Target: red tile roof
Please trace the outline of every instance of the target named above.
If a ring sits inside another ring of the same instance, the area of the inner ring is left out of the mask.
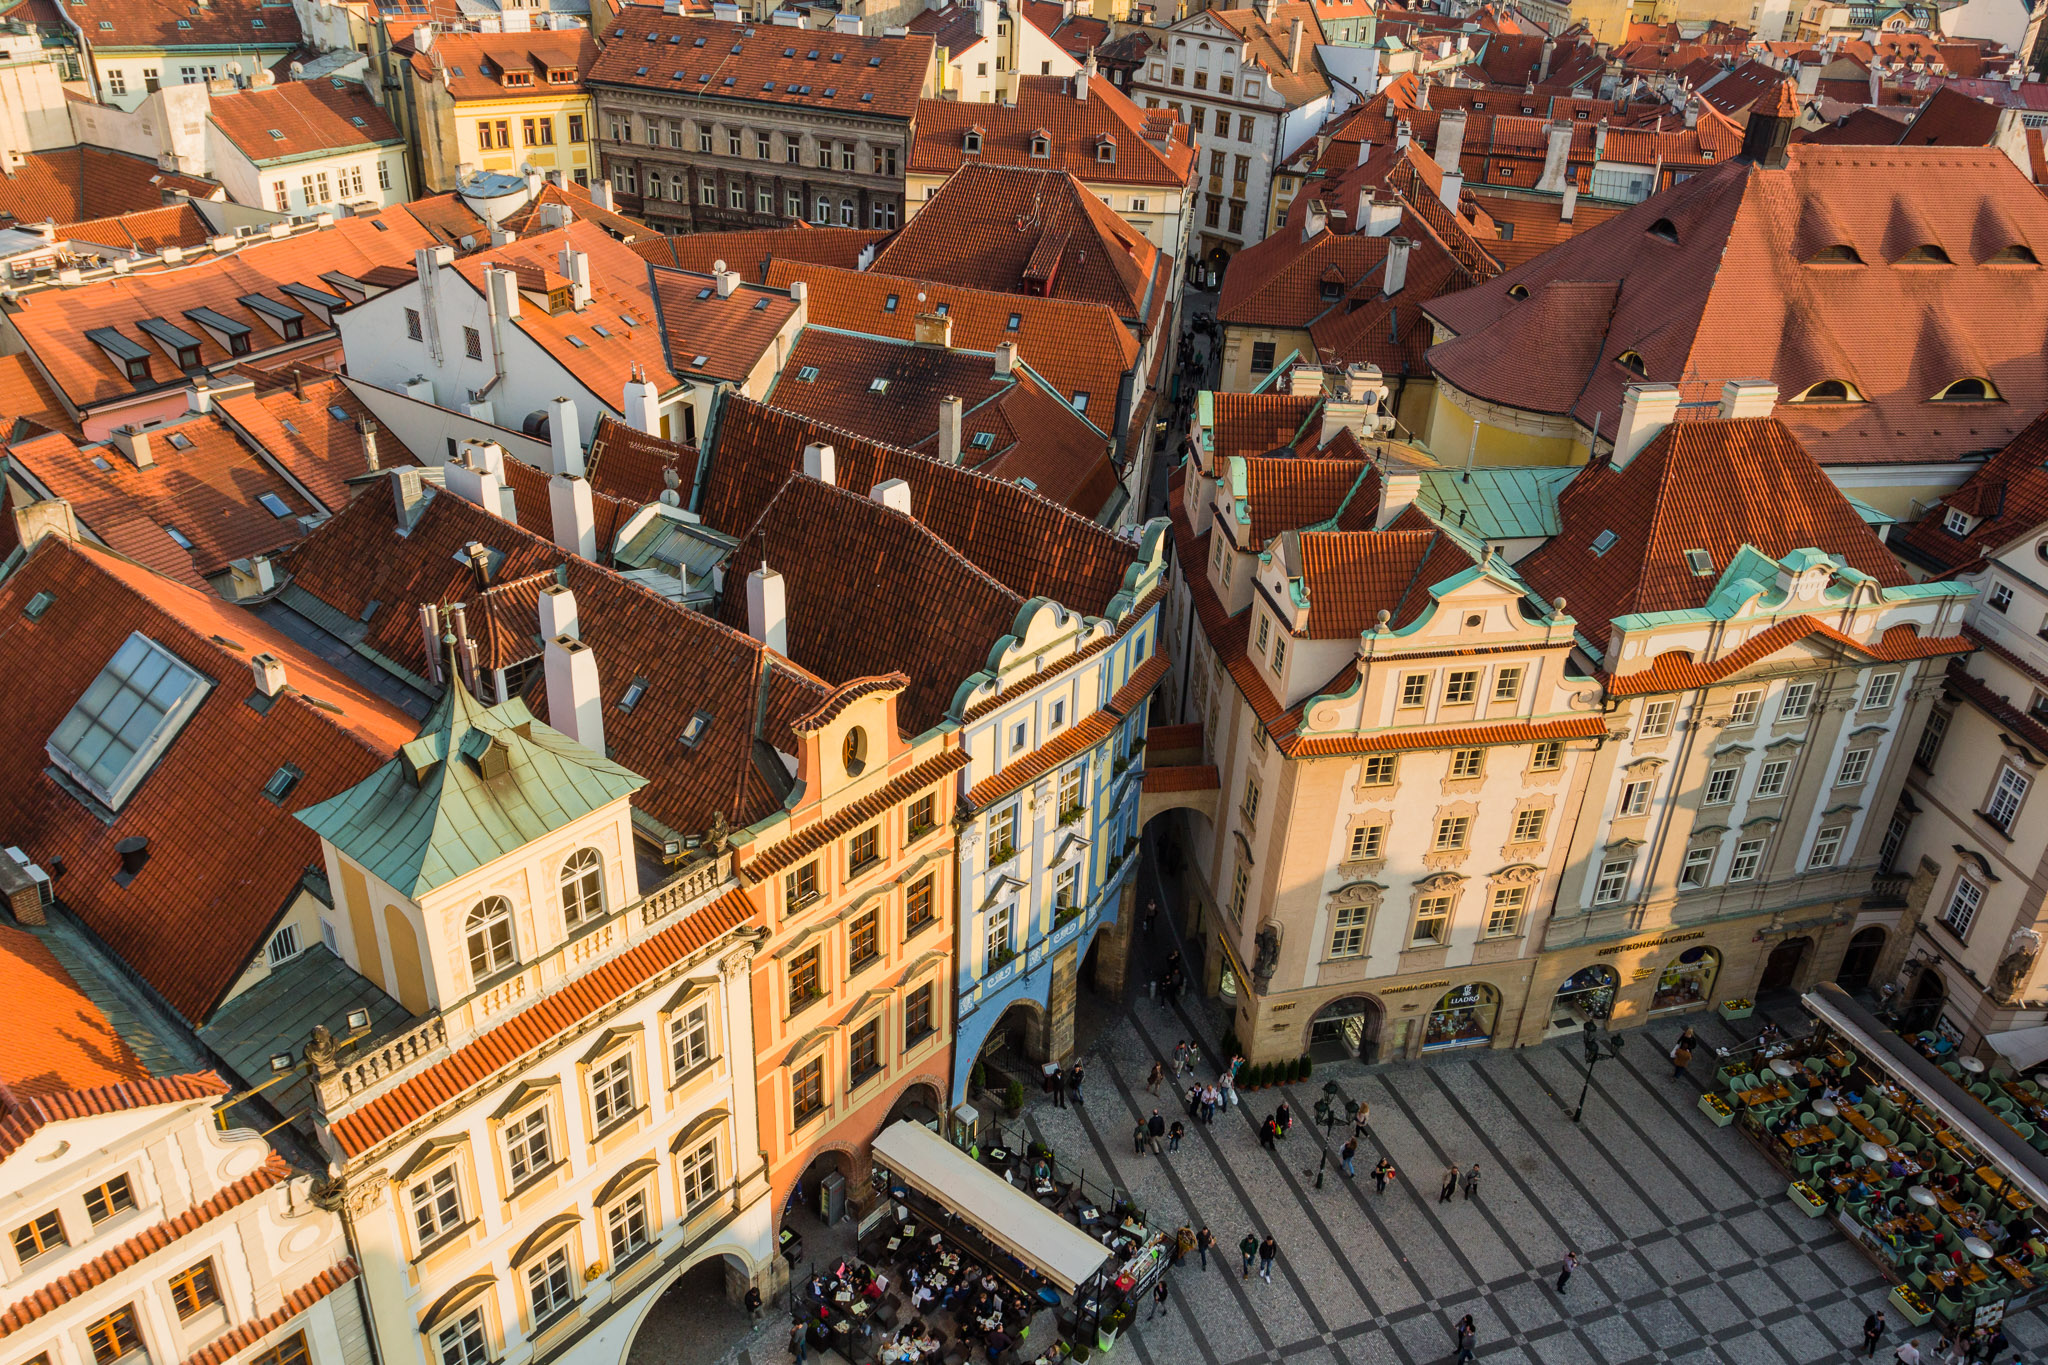
[[[795,220],[787,227],[692,233],[662,239],[669,249],[664,256],[656,246],[642,253],[657,263],[708,274],[721,259],[748,281],[786,286],[786,278],[770,278],[770,266],[777,262],[804,263],[856,271],[863,251],[888,235],[887,231],[811,225]]]
[[[1397,630],[1415,621],[1431,603],[1430,587],[1474,566],[1474,560],[1447,534],[1438,530],[1387,530],[1352,532],[1304,532],[1300,537],[1300,576],[1309,601],[1307,636],[1314,639],[1353,639],[1376,624],[1381,611],[1389,612],[1389,625]]]
[[[1199,766],[1147,767],[1143,773],[1142,789],[1144,793],[1172,793],[1220,789],[1220,773],[1214,765]]]
[[[656,501],[673,485],[685,496],[695,480],[700,459],[698,449],[642,432],[609,414],[602,414],[586,455],[586,475],[594,496],[604,496],[637,507]]]
[[[712,276],[656,267],[649,271],[659,316],[661,339],[672,372],[740,383],[748,379],[762,358],[773,350],[777,334],[796,312],[799,305],[785,292],[742,282],[726,297],[719,297]]]
[[[340,378],[314,372],[296,387],[266,374],[251,392],[218,399],[216,405],[224,420],[245,433],[331,512],[347,505],[359,488],[377,494],[384,490],[376,485],[351,487],[347,480],[368,473],[363,436],[357,424],[371,415]],[[374,434],[379,463],[385,469],[420,463],[392,432],[380,430]],[[340,409],[345,418],[334,417],[333,409]]]
[[[2048,252],[2048,203],[1998,151],[1946,148],[1836,148],[1793,143],[1784,169],[1767,169],[1743,160],[1716,166],[1486,284],[1424,305],[1455,337],[1429,352],[1439,376],[1467,394],[1512,408],[1571,415],[1587,427],[1602,412],[1612,424],[1626,386],[1643,378],[1677,383],[1686,403],[1714,403],[1726,379],[1770,377],[1787,400],[1822,380],[1846,381],[1867,402],[1782,405],[1777,414],[1824,466],[1938,460],[2001,446],[2048,403],[2048,375],[2025,336],[2028,319],[2048,318],[2048,271],[1992,259],[2000,251]],[[1909,218],[1925,223],[1954,264],[1936,267],[1900,263],[1896,231]],[[1947,385],[1966,376],[1989,379],[2006,401],[1972,406],[1932,401]],[[1861,269],[1807,263],[1826,245],[1848,246],[1863,261]],[[1633,373],[1617,359],[1631,349],[1643,358],[1644,373]],[[1866,326],[1873,316],[1888,320],[1881,332]]]
[[[262,945],[307,866],[318,864],[318,843],[289,812],[325,799],[368,775],[416,731],[410,718],[360,690],[270,626],[206,593],[184,587],[101,550],[50,537],[0,587],[0,615],[14,624],[0,636],[0,672],[39,680],[7,709],[9,767],[0,779],[0,828],[42,866],[64,860],[64,901],[121,959],[195,1025],[207,1018]],[[217,684],[110,824],[48,774],[44,743],[130,633],[141,631]],[[266,650],[284,661],[290,687],[261,712],[244,700],[253,693],[249,659]],[[148,862],[127,887],[115,886],[116,844],[135,834],[151,839]],[[304,774],[283,804],[264,797],[264,787],[288,763]],[[22,608],[39,591],[56,598],[36,621],[26,620]]]
[[[747,885],[756,885],[894,807],[900,806],[936,783],[968,766],[973,756],[966,750],[954,746],[919,764],[865,796],[771,844],[748,859],[738,872]],[[836,690],[840,694],[875,680],[861,680]],[[899,674],[893,677],[898,686],[906,680]]]
[[[33,435],[37,428],[77,435],[79,431],[31,357],[23,352],[0,357],[0,429],[0,443]]]
[[[1523,578],[1546,598],[1566,595],[1570,612],[1590,639],[1602,639],[1601,624],[1625,614],[1695,608],[1705,605],[1734,554],[1746,544],[1776,560],[1807,547],[1834,556],[1888,588],[1909,581],[1902,568],[1783,422],[1770,418],[1678,422],[1664,429],[1621,471],[1602,461],[1586,467],[1558,494],[1559,533],[1517,563]],[[1712,558],[1714,574],[1697,575],[1687,561],[1688,550],[1704,550]],[[1603,552],[1595,552],[1594,541],[1609,530],[1617,537]]]
[[[1364,461],[1294,457],[1282,458],[1251,457],[1245,460],[1244,500],[1249,518],[1247,536],[1250,544],[1263,549],[1284,532],[1306,528],[1345,515],[1343,530],[1371,530],[1381,494],[1381,476],[1377,467]]]
[[[173,0],[82,0],[81,7],[69,10],[67,20],[88,36],[91,46],[103,57],[129,50],[175,49],[187,47],[264,48],[289,49],[303,41],[296,11],[268,0],[213,0],[193,14],[193,6]]]
[[[1247,394],[1219,392],[1212,394],[1212,455],[1218,460],[1234,456],[1262,455],[1292,445],[1322,401],[1319,396],[1297,396],[1283,393]]]
[[[353,1259],[345,1259],[285,1296],[277,1308],[263,1317],[239,1324],[186,1358],[182,1365],[224,1365],[233,1357],[357,1277],[359,1270]]]
[[[1960,486],[1929,508],[1918,520],[1892,528],[1887,543],[1904,557],[1944,574],[1966,568],[2048,520],[2048,414],[2035,419]],[[1959,536],[1945,525],[1949,509],[1960,510],[1972,519],[1969,529]]]
[[[380,146],[404,144],[398,128],[359,82],[337,79],[288,82],[212,96],[208,116],[225,139],[253,163],[260,165]]]
[[[877,271],[1001,292],[1023,292],[1108,305],[1128,322],[1146,317],[1154,289],[1164,287],[1157,249],[1073,177],[1063,172],[988,165],[964,167],[952,175],[875,257]],[[1027,281],[1027,272],[1036,264],[1040,274]]]
[[[733,103],[805,108],[859,118],[912,120],[931,75],[933,43],[921,33],[895,38],[763,25],[736,25],[714,18],[667,14],[646,5],[626,7],[605,34],[601,52],[588,77],[593,85],[620,85]]]
[[[237,558],[280,551],[304,538],[298,517],[313,514],[316,508],[214,418],[200,417],[148,431],[153,466],[138,469],[113,444],[81,447],[63,433],[50,433],[10,447],[13,471],[55,498],[68,499],[81,526],[111,543],[125,532],[131,539],[120,548],[160,571],[198,588]],[[257,500],[266,494],[278,500],[288,514],[280,516]],[[190,542],[189,550],[171,538],[173,529]]]
[[[203,246],[215,235],[191,202],[159,208],[137,210],[123,214],[60,225],[57,230],[58,240],[70,242],[76,251],[88,245],[158,255],[166,245],[187,248]]]
[[[453,101],[516,101],[522,99],[554,100],[584,92],[583,81],[595,64],[599,48],[590,29],[582,28],[497,33],[436,31],[427,52],[416,50],[420,39],[416,36],[410,62],[416,79],[440,83]],[[549,71],[572,71],[576,79],[566,83],[549,81]],[[528,84],[516,86],[505,84],[506,72],[527,74]]]
[[[1598,203],[1581,196],[1576,203],[1571,221],[1562,220],[1560,202],[1547,198],[1533,198],[1476,187],[1472,192],[1480,208],[1495,226],[1496,238],[1484,242],[1488,252],[1507,270],[1524,265],[1543,252],[1623,212],[1621,206]]]
[[[1244,42],[1244,61],[1265,68],[1273,89],[1282,95],[1291,109],[1329,94],[1330,86],[1314,53],[1324,36],[1315,6],[1303,0],[1272,5],[1269,19],[1256,8],[1210,9],[1202,12],[1212,21],[1236,32]],[[1298,54],[1290,57],[1293,26],[1298,21],[1303,29]]]
[[[79,222],[164,207],[164,193],[182,188],[200,200],[225,197],[220,184],[211,180],[163,171],[150,159],[86,144],[60,150],[23,153],[23,162],[0,177],[0,225]]]
[[[1002,770],[975,784],[966,795],[966,806],[980,810],[1024,788],[1039,777],[1097,745],[1113,733],[1122,720],[1144,704],[1165,673],[1170,660],[1166,654],[1156,652],[1135,669],[1106,705],[1031,751],[1023,760],[1005,765]]]
[[[1875,644],[1859,641],[1826,623],[1818,616],[1802,615],[1787,618],[1750,637],[1740,647],[1709,663],[1697,663],[1688,650],[1672,650],[1658,656],[1650,667],[1608,679],[1606,689],[1612,697],[1625,697],[1657,692],[1690,690],[1710,686],[1764,660],[1795,642],[1813,637],[1880,662],[1895,662],[1969,652],[1974,646],[1966,636],[1921,638],[1913,625],[1891,626]]]
[[[1157,142],[1146,139],[1146,113],[1105,77],[1098,76],[1088,85],[1089,97],[1083,101],[1074,95],[1076,77],[1020,76],[1008,104],[989,104],[937,99],[922,100],[908,164],[910,172],[949,173],[964,165],[998,164],[1063,170],[1088,183],[1185,188],[1194,170],[1195,154],[1186,124],[1173,121],[1170,135]],[[966,136],[971,129],[980,132],[979,152],[966,151]],[[1033,157],[1034,137],[1046,137],[1049,156]],[[1102,159],[1105,138],[1113,160]]]
[[[142,1079],[72,1091],[49,1091],[31,1098],[16,1097],[7,1101],[0,1117],[0,1160],[10,1155],[46,1124],[148,1107],[208,1099],[228,1093],[229,1087],[220,1077],[210,1072]]]
[[[679,963],[721,939],[753,916],[753,906],[743,891],[735,889],[558,989],[421,1072],[373,1098],[334,1122],[331,1131],[340,1148],[351,1157],[359,1156],[418,1119],[461,1100],[490,1081],[523,1065],[529,1057],[584,1021],[602,1017],[637,989],[677,969]]]
[[[42,1097],[148,1080],[150,1075],[97,1005],[89,999],[42,940],[23,930],[0,926],[0,973],[8,982],[8,1027],[0,1032],[0,1113],[12,1118],[18,1105]]]

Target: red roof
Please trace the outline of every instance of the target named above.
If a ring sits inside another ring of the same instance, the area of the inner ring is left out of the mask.
[[[427,52],[417,51],[418,37],[410,61],[416,79],[442,84],[453,101],[515,101],[526,98],[554,100],[584,92],[583,80],[595,63],[599,48],[590,29],[581,28],[492,33],[436,31]],[[550,73],[574,73],[571,80],[550,79]]]
[[[57,230],[58,239],[72,244],[75,250],[88,245],[128,250],[145,254],[159,254],[166,245],[184,248],[203,246],[215,235],[190,202],[154,209],[141,209],[123,214],[60,225]]]
[[[297,388],[266,375],[251,392],[215,400],[223,419],[248,436],[322,503],[327,512],[344,508],[357,491],[346,481],[369,473],[360,422],[371,415],[339,377],[315,374],[302,380]],[[390,431],[374,433],[379,466],[386,469],[420,463]],[[383,488],[372,483],[365,491],[382,494]]]
[[[0,782],[0,828],[45,868],[62,858],[64,901],[104,943],[191,1023],[203,1023],[259,950],[308,866],[318,866],[318,840],[290,815],[362,780],[416,733],[410,718],[362,692],[316,657],[255,617],[103,551],[49,536],[0,588],[0,615],[14,624],[0,635],[0,672],[38,679],[37,687],[18,692],[7,711],[9,768]],[[132,631],[141,632],[216,683],[111,823],[50,775],[43,745]],[[250,658],[262,651],[284,661],[289,687],[261,710],[251,704]],[[128,886],[116,886],[117,844],[133,835],[149,839],[148,860]],[[269,800],[263,789],[287,763],[303,774],[284,801]],[[38,592],[55,597],[34,621],[22,610]]]
[[[913,172],[948,173],[969,164],[1005,164],[1028,168],[1065,170],[1085,182],[1184,188],[1194,171],[1195,154],[1186,124],[1173,121],[1170,136],[1157,143],[1146,139],[1146,113],[1105,77],[1098,76],[1088,85],[1089,97],[1083,101],[1074,95],[1076,77],[1020,76],[1008,104],[991,104],[935,99],[921,100],[908,169]],[[1034,136],[1045,134],[1047,156],[1033,156]],[[965,150],[969,129],[980,132],[979,151]],[[1102,160],[1105,137],[1112,161]]]
[[[92,1003],[42,940],[20,929],[0,927],[0,970],[8,983],[8,1027],[0,1032],[0,1113],[10,1115],[23,1100],[148,1079],[149,1073],[96,1004]]]
[[[772,262],[808,263],[857,271],[862,253],[888,234],[883,230],[809,225],[794,219],[788,227],[690,233],[657,239],[642,252],[650,261],[708,274],[721,259],[745,279],[757,283],[785,283],[769,277]]]
[[[254,164],[261,165],[385,145],[403,145],[402,134],[360,82],[339,79],[296,81],[211,96],[208,116],[226,139]]]
[[[929,80],[933,43],[921,34],[892,38],[769,25],[738,25],[714,18],[667,14],[650,6],[632,5],[620,11],[588,76],[593,85],[620,85],[736,105],[762,104],[812,109],[847,117],[911,121]]]
[[[1211,439],[1213,456],[1218,460],[1234,456],[1260,455],[1292,447],[1321,401],[1320,396],[1297,396],[1285,393],[1244,394],[1219,392],[1212,395]]]
[[[0,419],[6,423],[0,427],[0,443],[19,438],[26,439],[40,429],[78,435],[78,430],[32,359],[25,352],[0,357]]]
[[[295,10],[268,0],[213,0],[201,7],[175,0],[80,0],[79,7],[70,9],[66,20],[84,33],[101,59],[132,49],[151,50],[208,47],[236,49],[291,49],[303,40]],[[279,53],[270,53],[264,60],[275,60]]]
[[[1918,520],[1893,528],[1887,542],[1905,557],[1942,573],[1963,569],[1996,552],[2008,542],[2048,521],[2048,415],[2038,417],[1960,486],[1929,508]],[[1960,535],[1946,526],[1950,509],[1961,511],[1969,518],[1969,528]]]
[[[166,193],[182,189],[199,199],[223,198],[221,186],[212,180],[162,171],[153,160],[93,146],[81,145],[60,150],[24,153],[22,163],[0,176],[0,223],[71,223],[163,208]]]
[[[648,271],[659,316],[662,344],[675,371],[738,383],[745,382],[765,355],[774,349],[776,336],[799,308],[787,292],[741,282],[728,296],[720,297],[712,276],[656,267]]]
[[[1442,530],[1390,530],[1303,532],[1300,538],[1301,579],[1309,601],[1307,635],[1313,639],[1352,639],[1375,626],[1381,611],[1389,612],[1389,624],[1397,630],[1415,621],[1431,605],[1430,587],[1473,567],[1475,561]]]
[[[1704,688],[1741,672],[1800,640],[1812,638],[1881,662],[1896,662],[1969,652],[1974,645],[1966,636],[1922,638],[1913,625],[1892,626],[1875,642],[1859,641],[1830,625],[1817,615],[1797,615],[1782,620],[1751,636],[1736,649],[1709,663],[1696,662],[1690,651],[1678,649],[1659,654],[1649,667],[1607,680],[1608,694],[1618,697]]]

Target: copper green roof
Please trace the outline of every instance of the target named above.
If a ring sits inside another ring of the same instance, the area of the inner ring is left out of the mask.
[[[296,815],[299,820],[372,873],[412,899],[459,878],[641,788],[646,780],[533,718],[520,698],[486,708],[458,683],[453,682],[414,738],[387,764],[358,785]]]
[[[1494,466],[1461,471],[1446,470],[1423,473],[1418,501],[1435,522],[1454,526],[1484,541],[1555,536],[1561,530],[1556,507],[1557,493],[1579,470],[1572,466],[1508,467]]]

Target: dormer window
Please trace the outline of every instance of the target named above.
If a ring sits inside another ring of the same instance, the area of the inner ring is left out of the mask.
[[[1647,377],[1647,370],[1646,363],[1638,351],[1632,349],[1623,351],[1616,358],[1616,363],[1632,373]]]
[[[977,127],[968,131],[963,138],[963,152],[967,154],[979,154],[982,150],[983,135],[981,129]]]
[[[2001,398],[1994,386],[1987,380],[1975,377],[1966,377],[1953,382],[1934,396],[1932,401],[1945,402],[1997,401]]]
[[[1974,524],[1974,519],[1959,509],[1949,508],[1944,514],[1943,525],[1945,530],[1958,537],[1967,536]]]
[[[1030,144],[1030,155],[1037,159],[1048,159],[1050,155],[1050,142],[1049,137],[1044,130],[1037,130],[1032,136]]]
[[[1862,396],[1854,386],[1842,380],[1824,380],[1812,385],[1789,400],[1795,403],[1862,402]]]
[[[2010,266],[2017,265],[2038,265],[2039,261],[2034,251],[2023,244],[2014,243],[2000,249],[1986,259],[1985,264]]]
[[[1845,243],[1838,243],[1820,249],[1807,259],[1807,264],[1826,265],[1862,265],[1863,261],[1858,252],[1851,246]]]
[[[1518,300],[1523,300],[1529,297],[1529,292],[1525,285],[1518,283],[1508,288],[1507,297]]]
[[[533,86],[533,77],[531,71],[515,71],[507,70],[502,73],[502,84],[509,88],[514,87],[523,88]]]
[[[1952,263],[1948,254],[1940,245],[1929,243],[1910,248],[1899,258],[1898,265],[1947,265]]]
[[[1100,163],[1114,164],[1116,160],[1116,144],[1113,138],[1105,136],[1098,140],[1096,147],[1096,158]]]
[[[1675,224],[1667,218],[1659,218],[1653,222],[1647,230],[1649,235],[1674,244],[1678,244],[1679,238]]]

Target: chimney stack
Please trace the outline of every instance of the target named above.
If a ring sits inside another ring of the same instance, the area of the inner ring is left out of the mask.
[[[1413,243],[1408,237],[1395,236],[1390,239],[1384,267],[1382,293],[1389,296],[1399,293],[1405,285],[1406,272]]]
[[[518,287],[516,273],[508,269],[500,269],[493,267],[485,270],[488,297],[494,314],[499,318],[507,320],[519,318],[521,298]]]
[[[591,490],[588,481],[579,475],[558,475],[549,479],[549,494],[553,540],[559,548],[594,561],[598,550]]]
[[[1017,343],[1005,341],[995,348],[995,359],[994,378],[1010,378],[1019,359]]]
[[[1310,199],[1305,205],[1302,223],[1302,239],[1304,243],[1312,241],[1327,228],[1328,223],[1326,206],[1321,199]]]
[[[827,484],[836,484],[836,450],[831,444],[813,442],[806,445],[803,451],[803,472],[806,476]]]
[[[282,661],[272,653],[264,652],[251,657],[251,668],[257,692],[266,697],[275,697],[286,688],[286,672]]]
[[[1724,419],[1769,417],[1775,409],[1779,391],[1775,381],[1756,379],[1746,380],[1729,380],[1724,383],[1718,414]]]
[[[1669,383],[1631,384],[1625,392],[1619,421],[1613,439],[1611,466],[1618,470],[1624,468],[1660,431],[1674,420],[1680,399],[1680,389]]]
[[[17,540],[24,549],[33,549],[46,535],[56,535],[75,542],[81,539],[72,506],[67,499],[47,499],[12,506],[12,510]]]
[[[1293,396],[1321,396],[1323,392],[1323,367],[1318,363],[1301,362],[1293,366],[1286,377],[1288,395]]]
[[[612,183],[608,178],[601,181],[591,188],[590,195],[593,204],[606,211],[613,211],[615,206]]]
[[[363,451],[366,473],[376,473],[380,471],[380,459],[377,442],[378,425],[374,420],[366,417],[358,421],[358,431]]]
[[[917,344],[949,348],[952,329],[952,318],[948,315],[934,312],[917,314],[914,320],[914,337]]]
[[[875,484],[871,490],[871,499],[906,516],[912,516],[912,491],[909,484],[899,477]]]
[[[1571,122],[1560,120],[1550,125],[1548,131],[1545,164],[1536,187],[1538,191],[1560,193],[1569,175],[1569,156],[1575,128]]]
[[[602,757],[605,752],[600,681],[594,654],[589,646],[574,637],[566,635],[548,638],[544,651],[544,673],[547,696],[548,723],[567,737]]]
[[[550,402],[549,425],[553,474],[580,477],[586,474],[577,410],[572,398],[556,397]]]
[[[1445,207],[1455,214],[1459,211],[1463,185],[1463,174],[1455,169],[1446,169],[1443,175],[1440,190],[1440,200]]]
[[[139,425],[129,424],[114,429],[111,434],[113,443],[117,449],[137,470],[152,468],[155,464],[152,452],[150,434]]]
[[[714,262],[713,274],[716,293],[719,298],[727,298],[731,296],[739,281],[738,273],[729,269],[725,261],[721,259]]]
[[[764,564],[748,575],[747,590],[749,633],[766,648],[787,655],[787,628],[785,586],[782,576]]]
[[[1463,146],[1468,124],[1468,112],[1463,108],[1452,108],[1441,112],[1439,120],[1434,159],[1447,174],[1459,172]]]
[[[660,437],[659,396],[655,385],[649,381],[643,368],[637,365],[631,370],[631,377],[625,386],[622,409],[629,425],[648,435]]]
[[[1548,79],[1550,72],[1555,50],[1555,42],[1547,38],[1541,46],[1538,69],[1536,79],[1539,83]]]
[[[540,635],[543,640],[551,640],[563,637],[580,640],[580,626],[575,595],[565,584],[552,584],[540,592],[538,599]]]
[[[963,400],[956,396],[949,395],[941,399],[939,406],[939,458],[944,463],[958,465],[963,459],[962,430],[964,406]]]
[[[417,522],[427,500],[419,467],[408,465],[395,468],[389,472],[396,513],[397,530],[407,534]]]
[[[491,467],[487,453],[480,448],[484,443],[471,442],[466,444],[460,458],[444,465],[444,485],[447,491],[476,505],[495,516],[503,516],[504,486],[497,472]]]
[[[588,253],[565,246],[562,253],[563,272],[570,282],[572,291],[572,306],[575,312],[582,312],[590,306],[593,300],[590,259]]]
[[[1288,59],[1290,71],[1300,71],[1304,28],[1302,19],[1298,15],[1291,21],[1288,48]]]
[[[1089,99],[1092,82],[1098,72],[1098,68],[1094,50],[1090,48],[1081,71],[1075,79],[1075,96],[1078,101],[1085,102]]]
[[[1566,223],[1572,222],[1574,217],[1576,199],[1578,191],[1575,182],[1566,186],[1562,197],[1560,209],[1560,221]]]

